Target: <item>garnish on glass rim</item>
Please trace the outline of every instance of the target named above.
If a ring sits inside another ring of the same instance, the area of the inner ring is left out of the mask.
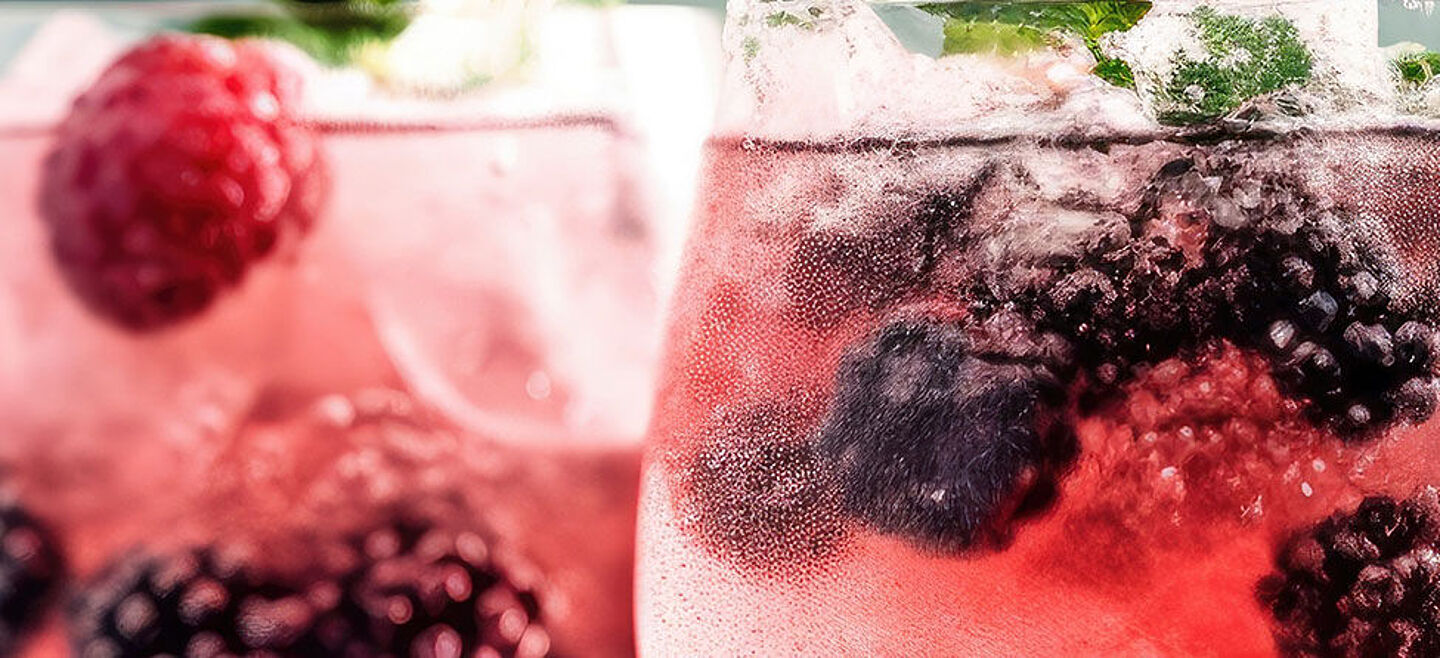
[[[1064,36],[1078,36],[1096,59],[1094,74],[1118,86],[1133,87],[1133,74],[1127,64],[1104,53],[1100,47],[1100,38],[1111,32],[1128,30],[1150,11],[1152,2],[1129,0],[1092,1],[1032,3],[941,3],[919,5],[920,10],[945,18],[942,54],[981,53],[1015,54],[1045,48]]]

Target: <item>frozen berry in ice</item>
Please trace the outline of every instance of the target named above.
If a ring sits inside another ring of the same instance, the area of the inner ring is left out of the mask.
[[[1275,640],[1284,654],[1293,656],[1382,657],[1414,658],[1440,655],[1440,507],[1435,490],[1427,490],[1412,498],[1399,500],[1386,496],[1367,497],[1352,513],[1341,512],[1290,538],[1280,549],[1275,562],[1276,572],[1259,582],[1259,600],[1273,615]]]
[[[819,439],[820,453],[837,474],[847,511],[878,531],[904,536],[933,549],[954,551],[1002,545],[1010,538],[1012,520],[1045,504],[1053,495],[1056,476],[1073,455],[1074,447],[1068,427],[1058,417],[1065,393],[1042,365],[980,357],[972,353],[964,331],[959,327],[925,321],[902,321],[888,325],[846,357],[838,373],[836,398]]]
[[[541,617],[541,607],[536,593],[513,566],[502,566],[490,543],[476,533],[450,530],[425,523],[404,521],[368,532],[354,542],[359,559],[353,569],[339,578],[340,600],[315,624],[319,644],[328,654],[356,658],[388,658],[462,656],[536,657],[550,654],[550,640]]]
[[[0,655],[11,655],[18,651],[17,647],[39,617],[50,600],[62,576],[62,561],[53,536],[41,523],[23,508],[12,502],[0,500]]]
[[[307,230],[315,220],[327,183],[315,137],[297,121],[294,107],[299,101],[299,79],[259,42],[231,42],[212,37],[171,35],[152,38],[121,57],[78,99],[61,125],[44,167],[39,208],[50,233],[52,253],[70,286],[90,309],[128,329],[141,330],[169,325],[202,312],[223,292],[240,284],[248,268]]]
[[[301,589],[262,577],[241,557],[211,546],[167,555],[132,552],[113,563],[81,590],[69,607],[69,625],[74,655],[137,658],[156,656],[288,656],[321,655],[304,643],[315,617],[315,608]]]
[[[694,505],[697,529],[704,543],[722,557],[748,568],[763,570],[782,566],[790,573],[796,564],[817,563],[837,553],[847,532],[834,480],[810,442],[797,411],[774,405],[760,405],[731,412],[722,412],[701,440],[701,447],[686,470],[690,502]]]

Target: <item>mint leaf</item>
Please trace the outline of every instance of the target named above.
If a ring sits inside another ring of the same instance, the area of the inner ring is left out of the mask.
[[[1185,125],[1217,119],[1230,113],[1250,99],[1308,82],[1312,76],[1313,58],[1291,22],[1279,16],[1257,19],[1221,14],[1209,7],[1200,7],[1190,14],[1207,55],[1199,60],[1183,52],[1175,53],[1173,73],[1160,92],[1166,109],[1158,114],[1163,123]]]
[[[357,0],[350,2],[284,2],[284,11],[217,14],[201,18],[186,26],[189,31],[235,39],[248,37],[269,38],[290,42],[322,63],[334,66],[349,65],[368,44],[389,42],[409,25],[409,16],[398,0]]]
[[[1120,59],[1109,56],[1096,52],[1097,63],[1092,73],[1115,86],[1130,89],[1135,89],[1134,73],[1129,64]]]
[[[812,27],[811,23],[789,12],[783,11],[769,13],[765,18],[765,22],[768,27],[781,27],[785,26],[808,27]]]
[[[973,53],[990,53],[1009,55],[1041,49],[1050,44],[1050,38],[1047,33],[1025,26],[993,22],[970,22],[958,19],[949,19],[943,27],[944,40],[942,48],[942,54]]]
[[[1128,65],[1101,52],[1098,41],[1107,33],[1128,30],[1149,12],[1153,3],[1139,0],[1106,0],[1066,2],[966,2],[919,5],[923,11],[945,18],[943,54],[990,52],[1012,54],[1040,49],[1052,44],[1056,35],[1078,36],[1097,59],[1094,72],[1103,79],[1119,86],[1133,87],[1133,75]]]
[[[1095,40],[1107,32],[1128,30],[1150,10],[1152,2],[1137,0],[1104,0],[1100,1],[1040,2],[965,2],[920,5],[920,9],[937,16],[971,22],[998,23],[1028,27],[1043,32],[1061,31]]]
[[[1392,61],[1392,65],[1396,70],[1403,86],[1413,88],[1422,86],[1435,77],[1440,71],[1440,52],[1426,51],[1404,54]]]

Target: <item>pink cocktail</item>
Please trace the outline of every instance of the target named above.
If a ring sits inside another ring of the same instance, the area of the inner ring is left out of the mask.
[[[1378,48],[1347,43],[1349,22],[1374,21],[1358,1],[1322,18],[1305,3],[1014,3],[931,4],[910,18],[945,26],[938,59],[906,51],[869,6],[841,3],[732,5],[728,96],[707,151],[702,190],[672,315],[643,480],[638,588],[641,653],[656,655],[1426,655],[1440,649],[1437,470],[1433,454],[1437,346],[1434,268],[1437,138],[1434,120],[1398,112]]]
[[[51,574],[68,589],[25,655],[147,655],[264,649],[281,655],[412,650],[436,656],[484,648],[508,655],[628,655],[633,652],[631,592],[639,444],[650,396],[665,227],[662,203],[647,187],[645,141],[631,124],[615,54],[593,53],[614,31],[659,22],[704,34],[705,22],[677,13],[618,12],[565,8],[554,13],[531,77],[445,99],[370,88],[356,72],[326,71],[292,58],[307,86],[297,119],[324,157],[325,202],[303,239],[285,243],[196,315],[152,332],[121,329],[79,300],[54,260],[38,199],[64,106],[36,92],[74,95],[126,46],[124,40],[82,16],[68,15],[43,28],[37,49],[82,39],[98,53],[67,85],[35,77],[24,53],[10,82],[14,114],[0,130],[0,153],[7,163],[4,262],[0,269],[0,368],[3,486],[46,528],[64,563]],[[233,602],[174,617],[166,606],[214,595],[213,581]]]

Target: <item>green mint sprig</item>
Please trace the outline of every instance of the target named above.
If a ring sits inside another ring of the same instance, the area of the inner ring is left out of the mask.
[[[1430,51],[1423,51],[1403,54],[1390,62],[1398,74],[1400,82],[1404,88],[1413,89],[1423,86],[1440,74],[1440,52]]]
[[[1163,124],[1188,125],[1214,120],[1228,115],[1250,99],[1307,83],[1312,77],[1313,58],[1292,22],[1280,16],[1257,19],[1223,14],[1203,5],[1191,13],[1201,43],[1207,52],[1204,58],[1196,58],[1182,51],[1174,55],[1172,73],[1159,92],[1163,107],[1158,116]]]
[[[249,37],[271,38],[290,42],[322,63],[334,66],[350,65],[371,44],[388,43],[409,25],[410,18],[402,0],[353,0],[334,2],[280,0],[276,11],[257,11],[215,14],[198,19],[187,26],[190,31],[235,39]]]
[[[1060,36],[1078,36],[1097,60],[1093,73],[1117,86],[1134,88],[1133,73],[1127,63],[1102,53],[1099,40],[1106,34],[1130,29],[1151,10],[1152,2],[1137,0],[1088,1],[1033,3],[960,3],[919,5],[921,10],[945,18],[942,54],[973,53],[994,53],[1006,55],[1042,49],[1055,43]]]

